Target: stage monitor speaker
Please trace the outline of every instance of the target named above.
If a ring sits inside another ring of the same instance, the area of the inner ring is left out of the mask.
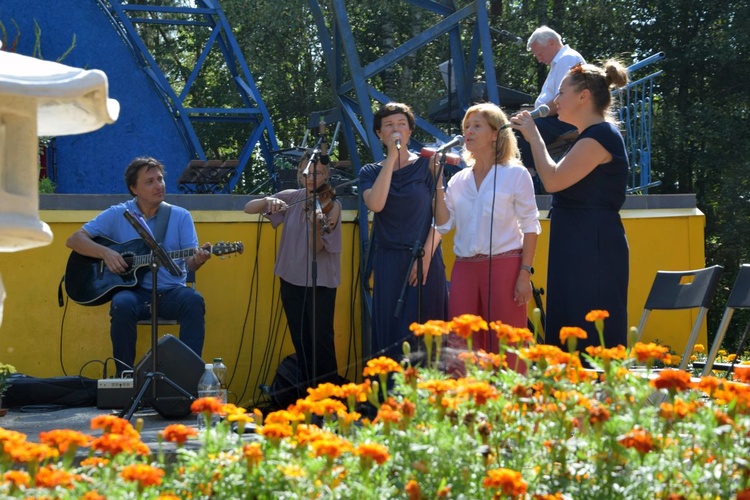
[[[193,396],[197,398],[197,386],[205,368],[205,363],[198,355],[177,338],[168,334],[160,338],[157,345],[157,371]],[[181,394],[163,380],[155,380],[157,392],[155,401],[152,397],[152,387],[148,388],[144,398],[163,418],[184,418],[191,414],[190,408],[192,401]],[[140,360],[135,369],[135,385],[137,391],[152,368],[152,354],[151,350]]]

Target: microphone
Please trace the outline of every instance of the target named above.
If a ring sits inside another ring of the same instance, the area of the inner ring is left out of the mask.
[[[453,139],[439,147],[436,152],[436,154],[442,154],[454,147],[464,147],[464,137],[461,135],[456,135]]]
[[[530,113],[531,118],[534,119],[548,116],[550,110],[548,106],[543,104],[538,107],[532,111]],[[511,127],[513,123],[508,123],[503,125],[500,130],[504,130]]]
[[[459,155],[452,153],[445,154],[446,163],[453,166],[459,166],[461,163],[461,158]],[[433,148],[425,147],[420,151],[420,156],[423,157],[429,158],[435,155],[438,151]]]
[[[398,151],[399,150],[401,149],[401,134],[397,132],[395,134],[394,132],[395,141],[395,145]]]

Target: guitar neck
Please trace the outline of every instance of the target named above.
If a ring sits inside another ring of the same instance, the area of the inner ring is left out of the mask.
[[[189,249],[178,250],[166,252],[168,257],[173,260],[176,259],[183,259],[191,256],[195,254],[196,249],[193,248]],[[148,254],[135,256],[133,258],[133,267],[139,267],[151,264],[152,258],[152,253]]]

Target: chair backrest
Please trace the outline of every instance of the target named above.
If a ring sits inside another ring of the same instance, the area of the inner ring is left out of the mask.
[[[704,269],[680,271],[658,271],[650,290],[638,328],[638,342],[641,339],[647,318],[652,310],[670,310],[700,308],[693,327],[680,363],[680,369],[685,369],[691,352],[696,342],[701,325],[716,291],[723,268],[719,264]]]
[[[706,359],[702,374],[704,376],[708,375],[713,368],[714,361],[723,342],[727,330],[735,309],[750,309],[750,264],[743,264],[740,269],[727,301],[726,307],[712,345]],[[740,352],[743,348],[743,345],[747,335],[747,328],[739,347]]]

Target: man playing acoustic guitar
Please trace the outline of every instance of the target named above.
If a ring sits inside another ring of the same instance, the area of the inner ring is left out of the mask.
[[[91,305],[105,302],[111,297],[110,315],[111,323],[110,332],[118,374],[134,365],[138,321],[150,317],[152,277],[148,270],[140,276],[135,276],[136,267],[128,255],[117,251],[115,242],[126,242],[140,238],[136,230],[125,217],[126,211],[138,218],[149,227],[155,238],[167,252],[191,248],[189,257],[176,259],[175,263],[182,271],[181,276],[173,276],[164,268],[160,266],[157,277],[159,318],[179,320],[181,341],[200,356],[203,348],[205,333],[205,301],[198,291],[186,285],[186,270],[195,271],[211,257],[211,246],[208,242],[198,249],[198,238],[191,215],[186,209],[164,203],[165,191],[164,167],[158,160],[148,157],[140,157],[133,160],[125,171],[126,184],[134,199],[108,208],[69,237],[65,245],[84,258],[98,259],[115,278],[121,277],[125,287],[108,294],[102,293]],[[98,276],[107,274],[103,267]],[[68,293],[73,298],[67,282]],[[145,254],[149,250],[144,244]]]

